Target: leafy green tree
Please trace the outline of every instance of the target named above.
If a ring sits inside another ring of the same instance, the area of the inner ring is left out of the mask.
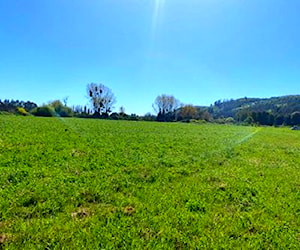
[[[57,115],[63,117],[69,117],[73,116],[73,112],[72,109],[66,106],[59,100],[55,100],[51,102],[50,101],[49,106],[53,108]]]
[[[292,125],[300,125],[300,112],[296,111],[297,112],[293,112],[291,115],[291,121]]]
[[[282,116],[278,115],[280,116],[276,116],[274,120],[274,124],[275,126],[279,126],[284,124],[285,120],[284,116]]]

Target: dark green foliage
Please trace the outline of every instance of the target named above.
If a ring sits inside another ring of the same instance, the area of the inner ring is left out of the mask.
[[[29,101],[26,102],[17,100],[9,100],[7,99],[3,101],[0,100],[0,112],[1,112],[18,113],[18,108],[23,108],[27,113],[38,106],[34,103]],[[23,113],[24,115],[24,112]]]
[[[205,213],[206,209],[205,210],[205,205],[200,201],[194,200],[190,200],[186,202],[186,206],[189,211],[194,212],[200,212]]]
[[[174,112],[162,113],[164,112],[160,112],[157,114],[156,121],[163,122],[170,122],[175,121],[175,114]]]
[[[121,117],[122,116],[118,113],[115,112],[111,114],[110,117],[111,119],[115,120],[119,120]]]
[[[47,105],[41,106],[43,107],[38,107],[32,110],[31,113],[32,114],[35,116],[52,117],[58,116],[61,117],[69,117],[73,116],[73,112],[72,109],[66,106],[63,105],[61,101],[57,100],[51,102]]]
[[[53,107],[47,106],[41,106],[43,107],[38,107],[32,110],[31,113],[32,114],[35,116],[50,117],[52,117],[57,116],[57,115]]]
[[[291,124],[294,125],[300,125],[300,112],[296,111],[298,112],[293,112],[291,115]]]
[[[57,100],[51,102],[50,101],[49,106],[53,108],[56,114],[56,116],[65,117],[69,117],[73,116],[73,112],[71,108],[68,107],[63,104],[62,103],[61,101]]]
[[[155,121],[156,120],[156,116],[151,114],[152,113],[147,113],[142,117],[141,118],[142,120],[147,121]]]
[[[263,125],[296,125],[298,121],[293,120],[292,115],[296,112],[300,112],[300,98],[299,94],[294,96],[289,96],[266,98],[262,99],[258,98],[247,98],[247,97],[234,100],[216,101],[208,110],[212,115],[216,119],[227,117],[234,117],[237,121],[242,123],[244,122],[249,124],[252,123]]]
[[[59,109],[55,109],[56,112],[59,116],[64,117],[71,117],[73,116],[73,112],[72,112],[71,108],[67,107],[60,107]]]

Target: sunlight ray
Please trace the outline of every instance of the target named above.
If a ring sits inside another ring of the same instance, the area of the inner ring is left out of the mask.
[[[165,4],[165,0],[154,0],[154,7],[152,21],[151,34],[152,32],[152,39],[155,39],[157,30],[157,28],[162,17],[163,12]]]

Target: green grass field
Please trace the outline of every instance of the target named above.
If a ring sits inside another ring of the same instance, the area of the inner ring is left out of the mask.
[[[131,122],[119,121],[0,116],[0,249],[191,249],[300,249],[300,132],[282,128],[270,128],[172,123]]]

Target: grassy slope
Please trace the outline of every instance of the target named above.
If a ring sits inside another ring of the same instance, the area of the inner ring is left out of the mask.
[[[300,171],[300,132],[286,129],[184,124],[171,124],[73,119],[7,117],[0,117],[0,244],[8,249],[21,248],[106,248],[140,249],[163,248],[260,248],[276,249],[281,248],[300,248]]]

